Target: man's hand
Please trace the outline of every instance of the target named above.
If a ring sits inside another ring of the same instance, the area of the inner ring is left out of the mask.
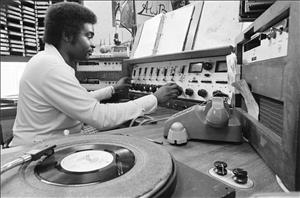
[[[132,78],[127,77],[123,77],[114,85],[113,86],[116,94],[117,93],[124,93],[128,92],[131,85],[130,83],[131,79]]]
[[[177,85],[178,84],[172,83],[167,83],[167,84],[159,88],[153,95],[156,96],[158,103],[159,104],[167,102],[170,99],[177,98],[182,92],[182,88]]]

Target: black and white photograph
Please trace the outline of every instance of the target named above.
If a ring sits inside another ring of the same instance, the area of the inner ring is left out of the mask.
[[[253,198],[300,198],[300,1],[293,0],[0,0],[0,111],[1,197],[47,198],[51,197],[110,198]]]

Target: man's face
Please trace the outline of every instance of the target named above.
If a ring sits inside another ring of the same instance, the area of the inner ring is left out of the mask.
[[[71,44],[71,55],[74,61],[75,60],[84,60],[88,59],[90,55],[92,55],[95,46],[93,42],[94,32],[93,24],[89,23],[84,23],[81,30],[77,36],[77,38],[76,36]]]

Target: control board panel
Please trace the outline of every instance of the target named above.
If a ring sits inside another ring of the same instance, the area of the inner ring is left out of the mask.
[[[104,61],[96,60],[91,60],[89,61],[83,61],[79,62],[77,66],[77,70],[78,72],[83,71],[122,71],[122,61],[112,60],[102,60]]]
[[[229,55],[228,51],[222,55],[214,55],[213,51],[209,56],[203,57],[201,53],[195,53],[195,56],[189,58],[188,52],[185,52],[183,57],[180,59],[174,55],[173,59],[142,63],[134,64],[132,70],[132,92],[143,93],[149,93],[154,92],[162,85],[173,82],[179,85],[184,90],[178,98],[196,101],[204,101],[208,100],[214,96],[224,96],[230,99],[232,96],[232,89],[229,88],[227,70],[226,55]]]
[[[121,56],[123,57],[93,57],[88,60],[78,62],[76,69],[76,76],[82,86],[89,90],[89,91],[98,89],[103,88],[107,86],[115,84],[122,76],[126,76],[127,75],[126,70],[123,69],[123,60],[129,58],[127,57]]]

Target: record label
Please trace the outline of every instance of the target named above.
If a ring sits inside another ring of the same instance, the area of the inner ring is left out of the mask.
[[[92,171],[106,167],[108,165],[113,162],[113,155],[105,151],[97,150],[90,150],[86,151],[83,151],[71,154],[65,157],[61,162],[61,167],[66,170],[72,172],[87,172]]]

